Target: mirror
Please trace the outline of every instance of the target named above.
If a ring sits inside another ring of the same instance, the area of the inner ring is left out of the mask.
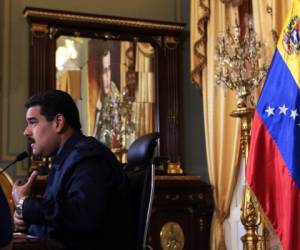
[[[118,40],[109,40],[79,37],[69,36],[61,36],[56,39],[56,51],[55,55],[56,65],[56,88],[68,92],[75,100],[80,112],[83,133],[87,135],[93,136],[102,142],[110,148],[124,161],[122,157],[127,150],[129,145],[138,137],[154,131],[155,87],[155,67],[154,63],[155,51],[154,47],[149,43]]]
[[[58,88],[69,91],[76,101],[80,111],[83,124],[83,130],[85,134],[92,135],[109,145],[117,154],[124,151],[135,138],[149,132],[156,131],[160,132],[160,137],[157,154],[171,162],[180,162],[180,115],[181,85],[182,44],[184,24],[98,15],[33,8],[27,7],[23,13],[29,24],[29,95],[52,88]]]

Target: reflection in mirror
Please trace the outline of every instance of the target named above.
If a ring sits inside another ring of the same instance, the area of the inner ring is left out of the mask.
[[[154,55],[155,51],[151,44],[147,43],[127,41],[107,40],[66,36],[61,36],[57,39],[56,60],[56,88],[66,91],[73,97],[77,104],[80,111],[83,133],[95,137],[113,150],[120,160],[126,161],[124,154],[133,140],[140,136],[154,131],[155,89]]]

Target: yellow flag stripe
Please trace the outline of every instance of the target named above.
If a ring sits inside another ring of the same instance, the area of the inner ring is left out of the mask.
[[[299,45],[299,49],[292,53],[288,53],[287,48],[288,50],[288,45],[286,39],[288,37],[290,37],[290,33],[295,26],[298,22],[300,23],[300,1],[298,0],[293,0],[291,8],[286,20],[285,21],[282,32],[281,31],[280,37],[278,41],[277,47],[282,57],[286,63],[292,74],[299,88],[300,88],[300,39],[298,44],[294,46]],[[299,27],[298,33],[299,31],[300,33],[300,25],[297,26]],[[290,44],[292,44],[291,41]],[[299,33],[297,34],[300,35]]]

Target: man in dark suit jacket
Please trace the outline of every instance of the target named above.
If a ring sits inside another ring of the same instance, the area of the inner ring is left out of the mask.
[[[0,250],[7,250],[12,249],[12,248],[13,226],[12,221],[10,209],[8,203],[1,187],[0,185]]]
[[[28,137],[34,155],[53,156],[53,165],[47,178],[46,190],[42,198],[38,198],[31,195],[32,185],[37,175],[34,171],[25,185],[15,183],[13,187],[13,195],[16,206],[16,211],[14,215],[14,221],[16,226],[22,229],[28,228],[29,233],[47,240],[51,239],[59,242],[68,249],[127,249],[132,250],[131,215],[131,209],[127,195],[127,179],[115,156],[108,148],[92,137],[87,137],[82,134],[78,110],[71,96],[62,91],[52,90],[30,98],[25,105],[27,109],[26,115],[27,125],[23,134]]]

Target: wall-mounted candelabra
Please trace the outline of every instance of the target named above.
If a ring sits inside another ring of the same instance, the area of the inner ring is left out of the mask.
[[[215,62],[216,66],[215,71],[216,83],[234,91],[236,95],[237,103],[236,109],[230,115],[241,119],[241,150],[246,163],[248,155],[248,147],[250,135],[251,119],[255,105],[254,98],[254,90],[262,84],[265,78],[267,72],[267,68],[265,64],[264,47],[262,43],[257,38],[251,20],[249,20],[244,36],[239,25],[229,28],[224,32],[219,34],[216,51]],[[241,221],[246,231],[245,235],[242,238],[244,249],[263,249],[263,236],[259,235],[258,231],[261,221],[261,215],[258,208],[258,204],[254,200],[249,189],[245,184],[241,212]]]

